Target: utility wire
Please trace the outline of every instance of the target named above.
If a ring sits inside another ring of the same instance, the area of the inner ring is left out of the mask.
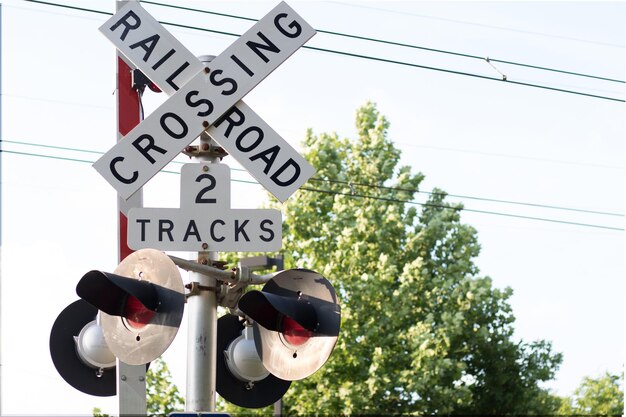
[[[501,158],[508,158],[544,162],[554,164],[574,165],[578,166],[624,170],[624,166],[596,163],[578,162],[566,160],[543,158],[532,156],[525,156],[502,153],[489,152],[460,148],[434,146],[430,145],[419,145],[412,143],[397,141],[393,141],[398,145],[406,146],[414,148],[425,149],[429,149],[438,151],[463,153],[475,155],[482,155]],[[52,99],[44,99],[39,97],[8,94],[4,94],[0,93],[0,99],[4,97],[55,103],[74,106],[90,107],[111,110],[113,106],[101,106],[83,102],[71,102]]]
[[[42,4],[50,6],[65,8],[67,9],[87,12],[94,13],[111,16],[114,14],[110,12],[101,11],[94,9],[90,9],[81,7],[62,4],[37,0],[25,0],[23,1],[34,3]]]
[[[308,179],[311,181],[332,183],[345,185],[349,187],[364,187],[382,190],[426,194],[436,196],[447,196],[457,198],[488,202],[526,206],[549,209],[568,211],[583,213],[612,216],[624,217],[624,213],[607,212],[583,209],[564,207],[544,204],[523,202],[482,197],[478,197],[441,192],[431,191],[421,191],[417,189],[398,187],[393,187],[339,180],[313,178]]]
[[[555,219],[543,218],[520,215],[464,208],[465,207],[456,207],[449,205],[441,205],[429,203],[421,203],[417,202],[370,195],[365,195],[353,193],[348,193],[326,190],[317,189],[306,187],[300,187],[301,190],[344,196],[355,198],[363,198],[396,203],[419,205],[425,207],[441,208],[462,211],[477,213],[503,216],[523,219],[572,225],[622,231],[625,229],[615,227],[591,224],[566,221]]]
[[[362,198],[383,201],[394,203],[418,205],[425,207],[443,208],[469,212],[523,219],[587,227],[619,231],[623,231],[623,228],[614,227],[594,224],[573,222],[555,219],[528,216],[513,214],[472,209],[428,203],[421,203],[413,201],[396,199],[371,195],[348,193],[305,187],[300,187],[300,190],[315,192],[333,195],[339,195],[354,198]],[[94,163],[94,161],[40,154],[15,151],[0,149],[0,153],[6,153],[27,156],[48,158],[51,159],[85,163]],[[232,181],[253,184],[257,184],[256,182],[241,180],[231,180]],[[176,174],[179,172],[162,170],[161,172]]]
[[[60,160],[74,162],[87,163],[92,164],[96,161],[81,159],[73,158],[57,156],[41,154],[25,152],[8,150],[4,149],[0,149],[0,153],[5,153],[26,156],[39,157],[56,160]],[[260,185],[254,181],[232,179],[231,177],[231,182],[237,182],[256,185]],[[179,175],[179,172],[166,170],[163,170],[158,171],[161,172],[171,174],[175,174]]]
[[[347,3],[335,1],[330,2],[350,7],[375,10],[389,13],[398,14],[405,16],[409,16],[459,24],[485,28],[519,33],[527,35],[538,36],[560,39],[570,41],[579,42],[625,49],[624,45],[580,38],[552,34],[514,28],[466,21],[427,15],[420,14],[377,7],[367,6],[360,4]]]
[[[624,217],[623,213],[608,212],[559,206],[536,203],[532,203],[508,200],[453,194],[445,192],[427,191],[423,191],[412,188],[394,187],[378,185],[350,181],[326,179],[313,177],[308,180],[310,181],[344,185],[350,188],[355,187],[362,187],[379,190],[384,190],[398,192],[405,192],[457,198],[480,201],[533,207],[600,215],[611,216]],[[0,142],[21,145],[76,152],[90,153],[101,155],[105,152],[78,148],[66,147],[44,144],[28,142],[1,139]],[[240,168],[230,168],[234,171],[249,173],[248,171]],[[178,164],[184,164],[188,162],[174,161],[171,163]],[[252,182],[251,183],[258,184],[258,182]]]
[[[560,92],[619,102],[626,102],[626,100],[605,96],[591,94],[578,91],[562,89],[543,85],[514,81],[510,79],[486,76],[478,74],[452,70],[436,67],[422,65],[401,61],[353,53],[309,46],[303,46],[303,48],[329,53],[376,61],[381,62],[430,70],[466,76],[518,85]]]
[[[473,73],[451,70],[443,68],[422,65],[401,61],[347,52],[309,46],[306,45],[301,48],[322,52],[381,62],[418,68],[483,79],[487,80],[504,82],[517,85],[548,90],[558,92],[571,94],[612,101],[621,102],[626,102],[626,100],[617,98],[586,93],[579,91],[556,88],[544,85],[521,82],[503,78],[491,77]],[[160,24],[186,29],[195,30],[235,37],[239,37],[240,34],[210,29],[170,22],[163,21],[159,21]],[[24,1],[88,12],[91,12],[108,15],[112,15],[112,13],[79,7],[37,0],[24,0]]]
[[[427,51],[469,58],[490,62],[494,62],[523,67],[566,74],[576,76],[591,78],[606,81],[620,83],[624,84],[626,81],[599,76],[564,70],[503,60],[440,49],[433,48],[387,40],[320,29],[316,29],[317,32],[335,36],[360,40],[377,43]],[[258,19],[237,15],[223,13],[200,9],[168,4],[147,0],[139,0],[143,3],[164,7],[218,16],[254,22],[258,21]]]

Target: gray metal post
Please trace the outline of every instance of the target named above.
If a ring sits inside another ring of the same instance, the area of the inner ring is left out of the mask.
[[[147,411],[146,386],[145,377],[146,373],[146,369],[145,365],[129,365],[117,359],[118,379],[118,391],[119,413],[120,417],[146,415]]]
[[[199,291],[191,294],[187,301],[188,327],[186,398],[185,410],[199,412],[204,411],[215,412],[216,390],[217,305],[216,279],[196,272],[189,272],[190,283],[198,283]],[[198,253],[198,264],[211,264],[213,260],[217,260],[218,252],[209,251]],[[210,143],[208,137],[201,135],[201,148]],[[198,158],[205,161],[216,162],[216,158],[204,156]]]
[[[239,264],[242,266],[248,267],[252,270],[269,268],[273,266],[276,266],[276,271],[280,271],[284,270],[284,259],[282,255],[277,255],[274,259],[266,256],[261,256],[251,257],[240,259]],[[279,417],[283,415],[283,403],[282,398],[274,402],[274,416]]]
[[[2,6],[0,3],[0,97],[2,97],[2,49]],[[2,292],[2,275],[1,271],[2,259],[2,215],[1,202],[0,204],[0,295]],[[0,203],[2,200],[2,144],[0,141]],[[2,359],[2,351],[0,346],[0,392],[2,392],[2,368],[3,364]],[[2,101],[0,98],[0,132],[2,132]],[[2,415],[2,405],[0,400],[0,415]],[[0,323],[2,322],[2,315],[0,312]],[[2,335],[2,329],[0,324],[0,336]]]
[[[283,402],[282,397],[274,403],[274,415],[277,417],[281,417],[283,414],[284,409],[283,408]],[[284,260],[282,255],[278,255],[277,257],[273,259],[277,271],[281,271],[284,270]]]

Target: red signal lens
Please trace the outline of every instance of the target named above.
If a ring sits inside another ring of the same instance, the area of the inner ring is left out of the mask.
[[[131,327],[136,328],[142,328],[149,323],[156,313],[150,310],[143,305],[138,299],[134,297],[129,295],[125,307],[124,312],[124,316]]]
[[[285,315],[282,320],[282,333],[285,341],[294,346],[299,346],[307,342],[309,338],[313,336],[313,332],[310,331],[304,328],[293,319]]]

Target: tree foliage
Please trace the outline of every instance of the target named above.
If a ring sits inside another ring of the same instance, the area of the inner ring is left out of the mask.
[[[489,277],[480,276],[474,261],[480,250],[476,230],[460,221],[461,205],[448,203],[444,191],[435,190],[419,211],[406,201],[413,201],[423,179],[422,174],[411,174],[409,167],[397,167],[401,154],[387,138],[388,123],[370,102],[357,111],[358,141],[341,140],[335,135],[308,133],[306,139],[307,158],[319,171],[312,186],[290,199],[284,207],[284,249],[288,268],[296,266],[317,270],[330,279],[342,299],[342,330],[336,347],[328,363],[312,377],[293,383],[285,398],[285,414],[397,414],[533,415],[560,414],[623,415],[623,378],[608,373],[599,379],[585,378],[570,399],[562,399],[541,388],[540,384],[553,378],[562,358],[547,341],[520,342],[513,339],[515,319],[508,301],[513,290],[495,288]],[[164,415],[183,408],[183,401],[164,362],[160,358],[149,368],[148,379],[148,415]],[[218,398],[218,409],[237,414],[272,415],[272,406],[257,410],[241,409]],[[103,415],[94,408],[94,416]]]
[[[412,173],[409,166],[399,166],[400,152],[387,137],[389,124],[371,102],[356,111],[357,140],[339,139],[336,134],[314,134],[309,129],[305,141],[305,158],[319,170],[314,180],[283,206],[283,247],[287,265],[314,269],[331,280],[342,300],[342,330],[336,348],[327,364],[313,376],[293,384],[285,399],[286,411],[299,414],[408,413],[440,414],[449,413],[472,413],[489,414],[547,412],[546,395],[538,383],[552,379],[562,356],[553,352],[549,341],[517,342],[513,340],[514,316],[508,301],[513,290],[494,288],[489,277],[480,276],[474,261],[480,250],[476,230],[461,222],[461,205],[449,203],[443,190],[435,190],[418,212],[414,200],[424,176]]]
[[[183,411],[185,407],[184,399],[181,395],[176,385],[173,384],[171,374],[167,365],[161,357],[152,362],[146,374],[147,406],[147,414],[150,416],[166,416],[175,411]]]
[[[608,373],[598,378],[585,377],[581,383],[576,389],[571,397],[564,400],[562,405],[558,414],[579,415],[589,414],[596,415],[623,415],[624,407],[623,374],[620,376]]]

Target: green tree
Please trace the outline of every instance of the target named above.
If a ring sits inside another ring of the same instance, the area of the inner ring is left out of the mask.
[[[166,416],[175,411],[182,411],[185,409],[184,400],[177,387],[172,381],[172,376],[166,363],[161,357],[152,362],[146,374],[147,408],[147,414],[150,416]]]
[[[335,133],[314,135],[310,129],[305,140],[305,158],[319,170],[314,179],[283,206],[283,247],[288,267],[305,267],[320,272],[333,282],[342,300],[342,331],[335,350],[328,363],[313,376],[293,384],[285,399],[286,411],[299,414],[404,413],[441,414],[445,413],[520,414],[553,412],[553,404],[539,384],[552,378],[561,361],[561,355],[553,353],[549,341],[517,342],[513,340],[514,316],[508,301],[513,290],[494,288],[490,277],[481,277],[474,261],[480,250],[476,230],[460,221],[462,205],[447,203],[444,191],[435,190],[419,211],[413,202],[424,175],[411,173],[410,167],[399,166],[400,152],[387,137],[389,124],[371,102],[356,111],[357,140],[339,139]]]
[[[571,397],[565,399],[558,414],[579,415],[589,414],[596,415],[623,415],[624,407],[623,374],[620,376],[607,373],[596,379],[589,377],[585,377],[581,383],[576,389]]]
[[[293,383],[285,398],[286,414],[547,414],[556,412],[557,398],[540,387],[540,383],[552,379],[562,359],[546,341],[518,342],[513,339],[514,317],[508,301],[513,290],[494,288],[490,277],[481,277],[474,261],[480,250],[475,229],[460,222],[461,205],[448,203],[444,191],[435,190],[418,213],[417,207],[402,201],[412,201],[423,178],[421,174],[411,174],[409,167],[397,167],[401,154],[387,138],[388,123],[370,102],[357,112],[358,141],[341,140],[335,135],[308,133],[306,139],[307,159],[319,170],[314,181],[284,206],[284,249],[288,267],[298,266],[318,270],[333,282],[342,300],[342,332],[329,362],[310,378]],[[158,401],[162,408],[149,408],[149,413],[166,413],[165,408],[180,409],[170,394]],[[149,390],[149,397],[159,399],[172,385],[167,383],[161,388]],[[251,413],[220,401],[229,412]],[[256,412],[270,413],[269,408]]]

